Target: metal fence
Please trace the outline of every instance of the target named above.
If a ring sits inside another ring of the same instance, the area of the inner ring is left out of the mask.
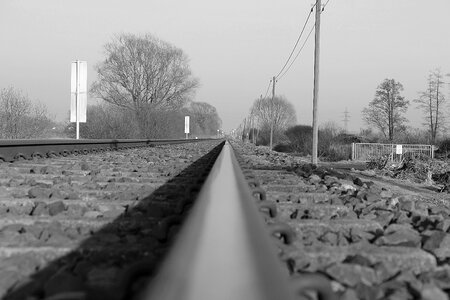
[[[390,144],[368,143],[352,143],[352,160],[359,161],[368,161],[373,158],[388,157],[390,161],[401,161],[405,157],[412,157],[427,156],[434,159],[434,150],[432,145],[406,144]]]

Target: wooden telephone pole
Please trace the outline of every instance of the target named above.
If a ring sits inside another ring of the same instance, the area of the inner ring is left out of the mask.
[[[315,20],[315,41],[314,64],[314,79],[313,102],[313,120],[312,124],[313,130],[312,160],[312,165],[317,165],[318,143],[318,109],[319,87],[319,65],[320,43],[320,17],[322,9],[321,0],[316,0],[315,11],[316,9]]]
[[[272,107],[270,114],[271,112],[271,120],[270,137],[270,148],[272,151],[273,147],[273,130],[274,124],[273,107],[273,103],[275,96],[275,84],[276,78],[274,75],[272,80],[273,84],[272,92],[271,109]]]

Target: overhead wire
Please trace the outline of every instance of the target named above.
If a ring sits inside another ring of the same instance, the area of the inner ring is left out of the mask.
[[[272,79],[271,81],[270,79],[269,84],[266,91],[264,98],[266,98],[270,88],[270,86],[272,82]]]
[[[299,50],[294,58],[291,62],[287,69],[286,70],[278,79],[279,80],[281,80],[288,71],[289,71],[293,64],[296,60],[301,52],[305,46],[315,27],[315,25],[313,25],[300,49]]]
[[[315,23],[311,28],[311,29],[308,34],[304,42],[294,58],[291,62],[287,69],[286,70],[283,74],[279,76],[278,80],[279,80],[284,77],[284,75],[288,72],[299,55],[303,49],[312,33],[315,27]],[[322,8],[322,12],[323,12],[325,8],[328,4],[330,0],[328,0]]]
[[[295,51],[307,25],[311,15],[313,11],[316,6],[317,1],[316,3],[314,3],[309,13],[300,33],[292,50],[284,65],[283,66],[277,76],[275,76],[275,80],[277,81],[283,78],[288,71],[289,71],[293,64],[294,63],[305,46],[315,27],[315,24],[312,26],[305,40],[295,56],[291,61],[292,56]],[[266,98],[270,88],[271,82],[272,84],[272,79],[271,79],[267,88],[264,98]],[[323,5],[322,9],[322,13],[328,4],[330,0],[326,0],[328,1]],[[286,66],[288,65],[289,63],[289,65],[286,70]]]
[[[313,11],[315,4],[311,9],[304,24],[300,33],[292,50],[290,53],[290,54],[282,68],[279,72],[275,77],[278,78],[285,68],[289,62],[303,34],[307,24]]]

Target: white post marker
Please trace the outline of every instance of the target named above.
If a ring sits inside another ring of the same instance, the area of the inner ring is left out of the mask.
[[[76,139],[79,139],[79,122],[86,122],[87,98],[87,61],[77,61],[79,60],[72,62],[71,67],[71,95],[70,118],[70,122],[76,122]]]
[[[190,133],[189,130],[189,122],[190,118],[189,116],[185,116],[185,129],[186,139],[188,139],[188,134]]]

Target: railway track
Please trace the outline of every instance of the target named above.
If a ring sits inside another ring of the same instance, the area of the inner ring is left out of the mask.
[[[220,150],[219,141],[205,141],[197,143],[155,146],[154,142],[143,141],[104,143],[95,146],[123,149],[119,151],[96,151],[88,155],[69,155],[70,153],[90,152],[86,145],[76,144],[74,150],[67,141],[61,148],[61,143],[54,148],[46,140],[43,151],[40,147],[45,142],[9,145],[8,157],[17,159],[13,163],[5,162],[0,164],[0,292],[3,299],[132,299],[139,289],[139,280],[151,276],[158,262],[164,254],[176,230],[175,224],[179,224],[216,156]],[[38,158],[46,155],[46,150],[51,158]],[[133,149],[124,149],[132,146],[140,146]],[[42,155],[29,155],[35,153]]]
[[[1,219],[0,226],[0,290],[7,299],[197,299],[318,299],[430,299],[448,299],[450,291],[450,225],[448,208],[425,202],[411,194],[405,196],[353,175],[324,168],[314,168],[291,157],[248,145],[215,141],[189,145],[134,149],[83,156],[71,156],[49,159],[20,160],[0,167]]]

